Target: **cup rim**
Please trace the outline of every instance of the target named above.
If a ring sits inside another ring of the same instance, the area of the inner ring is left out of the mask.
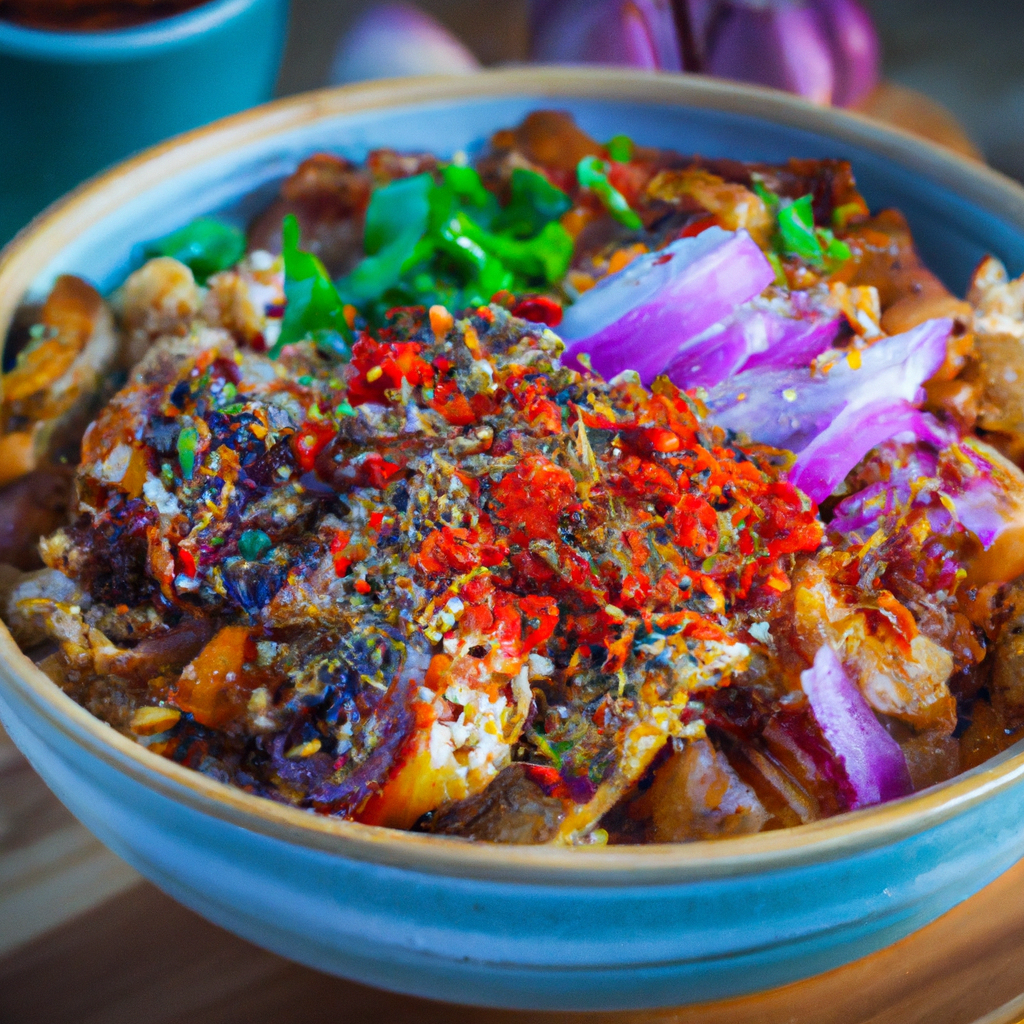
[[[268,0],[207,0],[203,4],[190,10],[139,25],[116,30],[82,31],[50,30],[30,27],[7,21],[0,21],[0,53],[15,54],[43,59],[86,62],[122,57],[136,58],[185,44],[198,36],[220,27]]]
[[[417,872],[522,884],[566,884],[595,887],[671,884],[753,874],[840,859],[908,839],[986,802],[1024,778],[1024,740],[977,767],[946,782],[892,802],[791,828],[716,841],[596,848],[514,847],[408,832],[335,819],[254,796],[158,756],[118,732],[74,702],[18,649],[6,627],[0,624],[0,698],[12,696],[63,737],[144,786],[199,813],[300,847]],[[996,171],[915,136],[850,112],[821,108],[782,92],[688,75],[658,75],[621,69],[536,66],[481,72],[471,76],[417,78],[349,85],[279,100],[201,128],[150,149],[79,187],[45,211],[0,252],[0,331],[4,331],[22,295],[67,242],[115,210],[126,191],[147,190],[200,163],[315,122],[376,109],[423,106],[525,95],[539,102],[578,99],[645,102],[654,105],[678,105],[755,117],[849,142],[910,169],[991,210],[1024,233],[1024,188]]]

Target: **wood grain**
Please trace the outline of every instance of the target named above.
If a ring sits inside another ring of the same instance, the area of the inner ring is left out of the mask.
[[[0,728],[0,956],[139,883],[141,877],[97,840],[56,800]]]
[[[396,995],[322,975],[265,952],[210,925],[146,884],[138,887],[0,961],[0,1019],[6,1024],[61,1022],[90,1024],[307,1024],[311,1020],[352,1024],[530,1024],[584,1024],[596,1015],[491,1011],[447,1005]],[[1016,869],[963,908],[889,950],[836,972],[752,998],[683,1009],[647,1013],[599,1015],[608,1024],[975,1024],[1015,1024],[1024,1014],[1024,1000],[1014,997],[1024,986],[1024,958],[1019,954],[1024,933],[1024,870]]]

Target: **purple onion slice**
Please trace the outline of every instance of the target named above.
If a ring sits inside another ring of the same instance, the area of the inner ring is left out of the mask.
[[[853,808],[868,806],[897,798],[912,792],[912,786],[907,764],[901,748],[880,723],[860,691],[850,680],[839,658],[831,648],[824,646],[817,651],[812,667],[801,674],[801,684],[823,734],[842,763],[856,796]]]
[[[558,332],[569,343],[562,360],[568,365],[579,365],[579,355],[588,356],[592,370],[608,379],[626,370],[637,370],[645,384],[651,382],[689,341],[733,313],[738,306],[762,292],[775,278],[769,261],[745,231],[729,232],[713,227],[692,238],[680,239],[660,251],[640,256],[621,271],[603,279],[567,310]]]
[[[752,369],[779,370],[807,366],[835,340],[840,324],[840,316],[832,309],[816,308],[805,300],[801,292],[786,296],[767,299],[759,297],[739,307],[734,314],[710,328],[684,346],[664,371],[679,387],[686,389],[697,387],[712,388],[739,372]]]

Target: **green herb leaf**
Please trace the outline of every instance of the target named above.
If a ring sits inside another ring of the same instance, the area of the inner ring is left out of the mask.
[[[577,176],[580,186],[594,191],[613,218],[628,228],[635,230],[641,229],[643,224],[640,218],[630,207],[624,196],[612,185],[607,176],[608,170],[607,164],[596,156],[587,156],[580,161],[577,168]]]
[[[606,150],[610,159],[617,162],[626,163],[630,162],[632,158],[634,145],[632,139],[623,134],[615,136],[609,140],[606,146]]]
[[[567,194],[550,183],[544,176],[524,168],[514,168],[510,179],[511,197],[509,204],[503,209],[495,222],[494,228],[518,238],[530,237],[538,233],[549,223],[558,219],[572,207],[572,200]]]
[[[484,185],[478,172],[473,167],[448,164],[443,168],[442,177],[444,183],[459,200],[475,208],[478,212],[476,219],[480,220],[480,213],[493,215],[498,211],[497,198]]]
[[[459,214],[456,218],[462,237],[498,259],[508,268],[532,280],[554,284],[567,272],[573,250],[573,239],[557,220],[547,224],[536,237],[524,240],[484,231],[463,214]]]
[[[367,210],[364,235],[364,249],[367,255],[338,286],[340,292],[353,304],[359,305],[378,299],[390,288],[397,284],[427,229],[431,208],[431,193],[434,188],[432,175],[426,173],[396,181],[373,191]]]
[[[780,207],[780,200],[778,196],[767,188],[760,180],[755,177],[752,183],[753,190],[757,196],[761,199],[772,213],[777,213]]]
[[[778,227],[782,248],[785,253],[798,256],[813,264],[822,264],[824,255],[822,246],[815,232],[811,196],[807,195],[779,209],[778,216]]]
[[[161,256],[174,258],[189,266],[198,282],[204,284],[210,276],[230,268],[242,259],[246,250],[246,237],[241,229],[212,218],[200,218],[185,227],[146,244],[143,251],[147,259]]]
[[[826,259],[832,264],[840,264],[853,257],[849,246],[843,241],[835,237],[832,231],[826,228],[816,228],[816,234],[823,248]]]
[[[347,338],[351,338],[351,332],[344,318],[344,304],[321,261],[315,255],[298,249],[300,234],[298,220],[290,214],[284,218],[282,228],[286,307],[280,336],[270,355],[276,358],[283,346],[302,340],[313,332],[326,329],[334,331]]]

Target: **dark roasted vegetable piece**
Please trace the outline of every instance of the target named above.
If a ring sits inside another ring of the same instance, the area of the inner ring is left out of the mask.
[[[538,844],[548,842],[554,838],[566,812],[564,801],[540,781],[547,770],[539,766],[522,763],[513,763],[502,770],[484,791],[468,799],[438,811],[434,817],[422,826],[424,831],[479,840],[511,844]]]
[[[9,564],[26,571],[39,568],[43,565],[37,547],[39,538],[52,532],[66,521],[71,495],[72,471],[64,466],[36,470],[0,489],[0,562]]]

